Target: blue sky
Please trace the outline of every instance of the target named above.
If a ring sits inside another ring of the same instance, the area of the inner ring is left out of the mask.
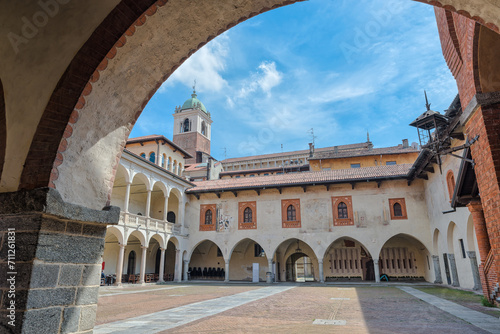
[[[406,137],[412,142],[418,142],[417,131],[407,125],[426,110],[423,90],[426,88],[433,110],[442,112],[448,107],[457,93],[456,84],[444,61],[439,40],[433,7],[418,2],[403,0],[310,0],[270,11],[242,23],[213,40],[188,59],[161,87],[148,104],[132,131],[130,138],[157,133],[172,138],[174,108],[190,97],[194,79],[198,96],[210,112],[213,119],[211,153],[218,160],[234,157],[280,152],[282,143],[284,151],[307,149],[311,140],[310,128],[314,129],[316,147],[322,147],[364,142],[368,130],[375,147],[398,145]]]

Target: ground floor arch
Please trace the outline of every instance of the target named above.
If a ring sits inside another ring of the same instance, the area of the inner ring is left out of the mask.
[[[398,234],[387,240],[380,251],[378,259],[376,259],[375,264],[378,262],[379,277],[383,280],[394,281],[432,281],[435,276],[432,267],[432,255],[424,244],[415,237],[405,234]],[[436,239],[439,234],[435,234]]]
[[[217,244],[209,240],[204,240],[196,245],[192,251],[190,256],[188,256],[188,268],[190,279],[197,280],[224,280],[225,276],[225,261],[221,250]]]
[[[276,248],[274,256],[274,266],[275,280],[284,282],[287,281],[295,282],[318,281],[320,280],[320,273],[317,256],[312,248],[304,241],[296,238],[292,238],[284,241]]]
[[[272,271],[272,262],[269,266],[268,256],[262,246],[257,242],[252,239],[247,238],[236,243],[231,252],[228,269],[228,279],[238,281],[266,281],[266,273]]]
[[[325,279],[327,281],[376,281],[373,259],[369,251],[362,243],[355,239],[348,237],[342,237],[332,242],[325,253],[323,264]]]

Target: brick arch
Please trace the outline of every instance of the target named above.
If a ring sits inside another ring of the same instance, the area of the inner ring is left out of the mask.
[[[56,181],[60,175],[60,167],[63,163],[65,154],[68,150],[68,140],[73,134],[78,121],[82,115],[82,110],[98,81],[101,74],[119,53],[120,49],[133,37],[139,27],[145,25],[146,21],[168,3],[175,2],[166,0],[122,0],[109,14],[75,56],[57,85],[51,97],[38,126],[25,162],[18,189],[28,189],[46,186],[56,188]],[[228,22],[214,34],[206,35],[203,41],[193,47],[185,54],[176,55],[176,64],[168,71],[164,72],[154,87],[150,88],[141,101],[134,101],[137,105],[133,119],[121,122],[126,123],[127,129],[124,134],[120,134],[122,149],[132,127],[149,100],[164,81],[192,54],[216,36],[243,21],[259,14],[281,6],[287,5],[302,0],[273,0],[270,5],[268,1],[260,4],[256,4],[245,12],[240,13],[238,18]],[[113,172],[105,176],[107,191],[107,202],[109,203],[114,176],[121,154],[121,150],[116,149],[116,156],[112,165]],[[442,7],[469,17],[472,16],[467,11],[458,10],[453,7],[437,1],[429,1],[417,0],[435,6]],[[475,15],[473,19],[498,32],[498,26],[487,22]],[[95,203],[82,203],[81,198],[70,198],[70,200],[92,207],[97,207]],[[231,9],[237,11],[238,5]],[[101,195],[106,191],[100,190]]]
[[[6,121],[5,102],[2,82],[0,79],[0,177],[1,177],[3,169],[5,159],[6,143]]]

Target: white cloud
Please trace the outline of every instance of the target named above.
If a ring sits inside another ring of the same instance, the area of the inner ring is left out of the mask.
[[[313,95],[310,97],[310,101],[314,103],[328,103],[337,102],[362,96],[373,93],[374,91],[371,87],[355,87],[347,86],[345,87],[342,85],[329,88],[319,94]]]
[[[184,62],[169,78],[162,86],[159,90],[160,93],[164,92],[168,87],[172,87],[177,83],[181,83],[189,87],[193,85],[194,80],[196,80],[196,88],[201,91],[208,92],[220,92],[227,86],[227,82],[223,77],[221,73],[225,70],[228,51],[229,37],[225,34],[213,40],[199,50]]]
[[[259,89],[263,92],[270,96],[272,89],[277,86],[282,82],[282,74],[276,68],[275,62],[263,62],[258,66],[259,72],[252,74],[249,79],[245,80],[237,95],[240,98],[245,98],[250,94],[255,92]]]

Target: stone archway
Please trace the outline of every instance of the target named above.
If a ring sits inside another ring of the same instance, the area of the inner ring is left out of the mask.
[[[357,240],[349,237],[341,237],[331,243],[325,252],[324,265],[325,281],[375,281],[375,277],[374,260],[367,247]]]
[[[419,240],[413,236],[402,233],[393,236],[386,241],[380,251],[379,259],[377,259],[380,275],[386,275],[390,281],[429,281],[431,277],[430,271],[431,269],[431,254],[425,245]],[[435,238],[438,234],[434,234]]]
[[[29,230],[40,231],[39,218],[52,219],[55,214],[59,229],[44,233],[43,237],[53,238],[49,245],[61,242],[69,243],[76,249],[87,249],[88,258],[82,259],[78,252],[64,252],[66,263],[85,263],[94,267],[102,252],[105,224],[118,221],[118,211],[100,209],[110,202],[110,193],[121,150],[125,139],[144,106],[162,81],[191,54],[212,38],[241,21],[275,7],[292,3],[292,1],[270,1],[234,2],[204,2],[203,6],[215,6],[206,10],[194,10],[183,1],[123,0],[124,1],[72,2],[68,6],[57,5],[58,14],[45,28],[45,33],[38,33],[17,45],[2,45],[0,56],[3,60],[0,74],[5,92],[5,117],[0,113],[0,128],[5,119],[6,136],[0,131],[1,174],[0,191],[8,194],[0,198],[1,203],[17,203],[2,207],[1,214],[9,215],[29,212],[33,223]],[[497,145],[494,140],[498,127],[494,121],[498,116],[498,101],[494,103],[479,95],[472,109],[481,111],[467,122],[467,133],[472,137],[479,133],[487,139],[472,149],[473,158],[478,157],[478,182],[485,203],[493,203],[492,207],[485,207],[485,215],[490,227],[490,211],[498,206],[500,189],[497,183],[490,187],[491,179],[482,171],[493,170],[499,175],[496,157],[481,152],[499,151],[489,147]],[[438,1],[425,1],[463,15],[453,27],[443,23],[442,36],[453,35],[453,29],[470,26],[470,22],[479,22],[498,32],[499,8],[487,0],[442,0]],[[151,52],[152,62],[133,52],[142,48],[135,47],[147,40],[156,45],[158,41],[147,28],[156,27],[155,22],[164,21],[161,12],[179,15],[190,14],[192,26],[184,27],[173,24],[172,35],[162,31],[161,37],[178,52],[165,53],[164,63]],[[17,4],[4,2],[4,27],[9,30],[19,26],[19,19],[27,11],[32,13],[41,10],[34,1],[29,8],[16,8]],[[468,105],[479,92],[474,77],[475,73],[469,73],[459,78],[464,105]],[[111,85],[116,82],[131,83],[131,87],[119,86],[116,95],[130,97],[129,101],[109,101]],[[122,63],[137,64],[139,58],[144,65],[130,80],[119,80],[128,74]],[[494,225],[491,242],[494,255],[498,259],[499,245],[498,226]],[[477,47],[465,43],[457,48],[465,50],[464,54],[473,54]],[[53,313],[54,322],[48,330],[58,330],[62,316]],[[479,39],[480,33],[462,34],[477,44]],[[47,186],[58,189],[59,193],[45,189],[26,192],[18,189],[35,189]],[[48,261],[61,260],[62,254],[50,252],[52,257],[43,259]],[[464,68],[472,69],[476,63],[465,58]],[[202,12],[213,19],[209,22],[195,16]],[[17,225],[20,218],[11,216],[5,221]],[[31,275],[31,268],[24,273],[34,283],[38,278]],[[438,10],[438,17],[447,19],[445,10]],[[65,229],[70,222],[73,227],[80,224],[82,229]],[[132,94],[126,94],[138,87],[145,89]],[[75,17],[86,17],[73,25]],[[91,209],[73,206],[66,203],[75,203]],[[103,108],[104,101],[109,102],[110,109]],[[123,20],[118,18],[119,13],[126,13]],[[473,17],[473,21],[466,21],[465,16]],[[154,66],[161,66],[160,71],[154,71]],[[102,124],[96,124],[95,118],[102,120]],[[6,38],[0,43],[11,43]],[[20,303],[20,311],[26,308]],[[26,322],[26,328],[34,325]]]
[[[296,282],[315,281],[321,281],[321,271],[316,253],[308,243],[302,240],[295,238],[291,238],[282,242],[277,246],[274,254],[276,265],[276,280],[281,282],[290,281]]]
[[[225,276],[225,262],[223,254],[219,246],[214,242],[210,240],[204,240],[196,245],[188,257],[189,263],[190,278],[194,280],[224,280]]]

